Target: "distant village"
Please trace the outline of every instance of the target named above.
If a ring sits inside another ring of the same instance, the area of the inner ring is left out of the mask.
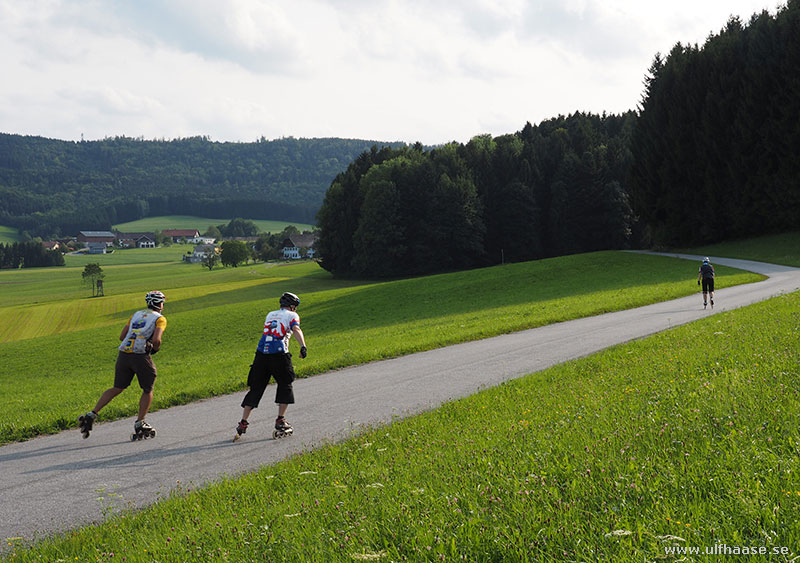
[[[184,255],[184,261],[201,264],[210,253],[220,254],[221,249],[220,244],[229,240],[237,240],[253,246],[260,237],[255,236],[245,237],[223,237],[218,240],[213,237],[204,236],[196,229],[167,229],[159,232],[160,238],[153,232],[80,231],[77,237],[71,240],[55,241],[42,241],[43,246],[48,250],[81,252],[92,255],[111,253],[115,249],[154,248],[162,244],[190,244],[194,246],[191,252]],[[310,231],[285,237],[279,247],[280,253],[285,260],[313,259],[315,254],[314,246],[316,241],[316,235]]]

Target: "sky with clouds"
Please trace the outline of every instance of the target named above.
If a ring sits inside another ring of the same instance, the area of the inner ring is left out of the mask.
[[[733,15],[747,22],[752,14],[764,10],[774,14],[779,3],[761,0],[448,0],[0,0],[0,132],[73,140],[125,136],[152,139],[207,136],[213,140],[243,142],[284,137],[337,137],[436,144],[452,141],[465,142],[475,135],[513,133],[526,124],[577,111],[618,113],[636,108],[643,92],[643,81],[656,53],[667,53],[677,42],[701,44]]]

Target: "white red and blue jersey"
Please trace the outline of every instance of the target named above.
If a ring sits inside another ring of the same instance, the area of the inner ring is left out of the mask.
[[[258,352],[265,354],[280,354],[289,352],[289,341],[292,335],[292,331],[295,326],[299,327],[300,321],[299,315],[295,312],[285,309],[280,309],[270,312],[266,317],[263,332],[257,348]]]

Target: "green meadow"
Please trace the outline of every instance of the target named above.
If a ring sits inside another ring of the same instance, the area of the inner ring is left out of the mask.
[[[539,372],[392,424],[366,430],[341,444],[329,445],[246,475],[197,490],[182,489],[143,511],[120,511],[105,523],[42,541],[31,548],[11,542],[10,561],[526,561],[717,561],[729,558],[703,554],[721,544],[739,549],[764,548],[770,556],[729,557],[738,561],[795,561],[800,537],[800,410],[797,312],[800,294],[796,293],[720,314]],[[553,294],[559,310],[607,300],[633,306],[629,292],[646,300],[674,286],[676,294],[693,283],[694,263],[608,252],[428,278],[311,292],[303,321],[313,355],[317,338],[327,334],[318,308],[344,315],[376,305],[391,294],[393,308],[423,302],[415,312],[445,319],[483,310],[500,316],[511,329],[513,312],[535,303],[526,315],[552,318],[534,286]],[[362,326],[400,325],[388,306]],[[164,359],[178,352],[178,343],[166,341]],[[728,284],[742,274],[726,270],[719,279]],[[684,555],[680,549],[699,549],[699,555]],[[626,276],[627,270],[636,270],[635,282]],[[91,333],[78,331],[79,343]],[[337,311],[337,298],[347,305]],[[627,284],[610,281],[627,277]]]
[[[156,230],[173,229],[196,229],[202,233],[206,231],[210,226],[217,226],[229,223],[232,218],[205,218],[182,215],[171,215],[167,216],[149,217],[133,221],[114,225],[114,228],[122,232],[151,232]],[[289,225],[293,225],[301,231],[312,230],[313,225],[280,221],[251,219],[251,220],[262,232],[278,233],[282,231]]]
[[[15,228],[0,225],[0,244],[7,244],[21,241],[21,237],[17,229]]]
[[[158,288],[167,294],[165,312],[168,322],[163,351],[158,357],[159,381],[154,410],[240,389],[245,387],[246,373],[266,313],[276,307],[278,295],[287,290],[301,295],[300,315],[308,338],[309,358],[298,365],[298,376],[308,376],[334,369],[591,315],[638,306],[695,293],[696,264],[674,259],[617,252],[602,252],[432,276],[374,283],[334,279],[314,262],[286,265],[262,264],[212,270],[181,262],[106,266],[105,297],[91,298],[89,289],[81,286],[81,268],[0,271],[5,297],[0,312],[0,362],[3,366],[0,393],[7,399],[0,404],[0,444],[75,427],[77,415],[91,408],[100,392],[111,384],[119,332],[131,314],[142,306],[145,291]],[[123,394],[101,412],[104,420],[130,416],[139,397],[131,392]],[[718,287],[760,280],[757,275],[719,267]],[[66,398],[57,391],[67,382],[80,381]]]
[[[796,267],[800,267],[800,231],[769,235],[743,240],[722,243],[690,249],[690,253],[713,256],[739,258]]]

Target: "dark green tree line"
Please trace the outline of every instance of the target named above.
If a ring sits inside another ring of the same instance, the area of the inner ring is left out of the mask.
[[[657,55],[649,71],[632,145],[633,163],[629,189],[633,205],[644,226],[644,243],[660,245],[688,245],[796,229],[800,215],[800,161],[796,155],[800,140],[800,11],[800,0],[791,0],[773,16],[766,12],[753,15],[746,25],[733,17],[718,34],[710,36],[702,46],[677,44],[665,58]]]
[[[578,113],[533,126],[528,124],[519,133],[493,138],[487,135],[475,137],[465,145],[454,143],[426,151],[420,146],[366,152],[333,181],[316,219],[319,232],[317,246],[323,267],[336,274],[381,278],[464,269],[510,261],[528,260],[560,254],[629,246],[634,221],[624,186],[630,165],[629,139],[635,118],[633,112],[620,116],[600,116]]]
[[[33,241],[27,242],[17,242],[6,244],[0,244],[0,268],[18,268],[60,266],[64,266],[65,262],[62,254],[58,251],[45,249],[41,242]]]

